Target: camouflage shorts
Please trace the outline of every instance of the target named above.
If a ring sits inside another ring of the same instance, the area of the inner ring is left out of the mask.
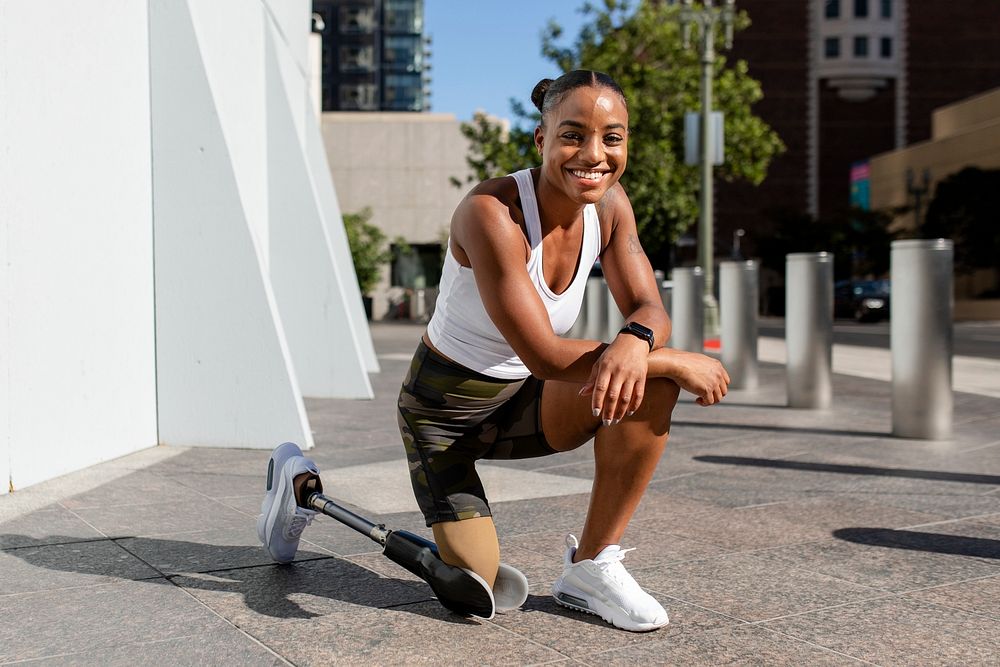
[[[398,422],[406,452],[414,493],[428,526],[440,521],[453,521],[491,515],[487,498],[474,463],[480,459],[512,459],[536,457],[555,453],[542,434],[540,411],[543,382],[533,377],[514,381],[495,378],[474,372],[434,352],[421,342],[413,358],[398,398]]]

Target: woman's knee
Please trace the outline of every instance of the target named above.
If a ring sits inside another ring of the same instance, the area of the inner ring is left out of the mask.
[[[669,431],[671,416],[679,395],[679,386],[672,380],[665,378],[647,378],[642,403],[636,413],[634,418],[648,422],[653,425],[656,432],[665,432]]]

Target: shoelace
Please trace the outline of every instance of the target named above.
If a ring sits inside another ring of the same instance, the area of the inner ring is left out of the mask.
[[[612,555],[607,555],[598,560],[594,561],[600,568],[602,572],[606,574],[619,585],[632,586],[638,585],[624,567],[622,563],[626,554],[636,549],[634,548],[621,549],[616,553]]]
[[[299,537],[306,526],[308,526],[312,521],[315,515],[305,515],[297,513],[292,516],[292,517],[287,525],[286,532],[288,538],[291,539]]]

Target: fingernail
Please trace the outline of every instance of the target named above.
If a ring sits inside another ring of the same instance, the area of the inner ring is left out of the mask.
[[[614,420],[612,425],[616,425],[620,423],[621,419],[618,419]]]
[[[592,414],[594,417],[598,417],[600,414],[600,409],[598,408],[593,408],[592,413]]]
[[[578,395],[582,396],[583,395],[586,388],[587,387],[581,387],[580,391],[579,391]]]
[[[630,417],[634,415],[636,411],[634,410],[627,412],[627,416]]]
[[[612,423],[613,422],[609,419],[603,419],[602,421],[604,426],[607,427],[609,427]]]

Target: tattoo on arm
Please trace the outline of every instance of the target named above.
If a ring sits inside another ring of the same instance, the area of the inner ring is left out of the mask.
[[[643,251],[639,242],[635,234],[630,233],[627,238],[627,250],[629,254],[642,254]]]

